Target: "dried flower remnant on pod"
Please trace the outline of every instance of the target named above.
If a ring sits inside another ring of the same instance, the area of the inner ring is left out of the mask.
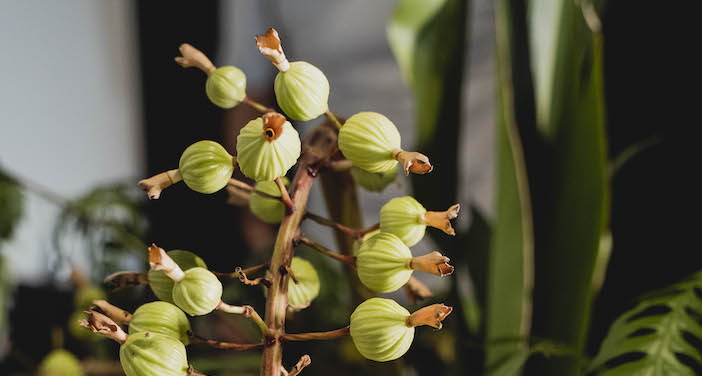
[[[380,225],[381,231],[393,233],[401,239],[406,245],[411,247],[416,244],[424,237],[425,231],[427,226],[435,227],[450,235],[455,235],[455,231],[452,226],[450,220],[456,218],[460,209],[460,205],[456,204],[452,206],[444,212],[438,212],[428,211],[416,200],[409,196],[405,196],[392,199],[381,208],[380,215]]]

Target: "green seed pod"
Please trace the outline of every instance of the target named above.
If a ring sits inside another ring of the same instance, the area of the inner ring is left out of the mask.
[[[210,72],[206,82],[206,93],[211,102],[220,107],[226,109],[233,108],[246,98],[246,76],[241,70],[233,66],[223,66]]]
[[[280,223],[280,221],[285,217],[285,206],[282,201],[275,199],[262,196],[255,193],[249,197],[249,206],[253,214],[264,222],[272,224]],[[281,192],[277,185],[274,181],[262,181],[255,184],[255,189],[272,196],[281,197]],[[282,177],[283,183],[286,187],[289,185],[289,181],[286,177]]]
[[[241,131],[237,139],[237,160],[241,170],[244,175],[257,181],[271,181],[286,174],[289,169],[295,164],[300,155],[301,147],[299,135],[289,122],[281,115],[276,113],[270,113],[249,122]]]
[[[162,271],[150,269],[147,275],[150,287],[159,299],[170,303],[174,303],[173,298],[173,287],[175,282]],[[181,250],[175,250],[167,252],[167,253],[184,272],[192,268],[197,267],[207,268],[207,266],[203,260],[192,252]]]
[[[372,298],[360,304],[353,312],[350,319],[350,334],[356,347],[363,356],[369,359],[381,362],[393,360],[398,358],[405,354],[410,347],[414,337],[414,327],[409,327],[406,322],[411,313],[391,299]]]
[[[222,285],[215,275],[206,269],[199,267],[195,267],[184,272],[184,278],[176,282],[173,288],[173,299],[176,305],[189,314],[193,316],[205,315],[213,311],[219,304],[221,300],[222,290]]]
[[[299,310],[308,307],[314,299],[318,296],[320,288],[320,282],[318,274],[311,263],[298,257],[293,257],[290,267],[292,271],[299,283],[297,285],[291,278],[288,283],[288,300],[289,308],[293,310]],[[267,289],[264,288],[264,295],[267,295]]]
[[[74,301],[76,309],[84,310],[90,308],[92,305],[93,300],[102,300],[106,299],[106,295],[105,291],[101,288],[94,286],[86,286],[78,288],[74,297]]]
[[[279,72],[275,80],[274,86],[277,102],[280,107],[288,117],[294,120],[308,121],[318,117],[328,110],[329,83],[323,72],[311,64],[303,61],[289,63],[290,68],[286,71]]]
[[[391,233],[395,235],[399,238],[408,246],[412,246],[419,242],[424,236],[426,227],[424,220],[424,215],[427,211],[418,201],[409,196],[405,196],[392,199],[381,208],[380,215],[380,225],[381,231]]]
[[[390,292],[395,291],[404,285],[409,279],[413,271],[409,267],[409,263],[412,258],[412,255],[408,247],[395,235],[381,231],[363,243],[360,248],[357,257],[356,263],[358,275],[362,283],[372,290],[379,292]]]
[[[39,375],[44,376],[82,376],[84,373],[80,362],[76,356],[66,350],[58,349],[50,352],[42,361],[39,367]]]
[[[190,324],[184,312],[174,305],[167,302],[159,301],[143,304],[135,311],[129,324],[128,330],[130,335],[143,332],[151,332],[166,335],[178,339],[185,345],[190,344],[187,332],[191,330]]]
[[[380,192],[397,179],[398,168],[392,168],[384,172],[369,172],[355,166],[353,166],[350,171],[351,174],[357,184],[369,191],[376,192]]]
[[[361,246],[364,242],[380,232],[379,228],[378,230],[375,230],[365,234],[361,239],[357,240],[353,243],[353,247],[352,252],[353,250],[353,256],[358,256],[359,251]]]
[[[428,211],[416,200],[408,195],[404,197],[394,198],[387,203],[381,208],[380,215],[380,228],[382,232],[387,232],[395,234],[398,237],[409,247],[416,245],[424,236],[427,225],[440,229],[450,235],[455,235],[455,231],[452,227],[450,220],[456,218],[460,209],[460,204],[455,204],[444,212]]]
[[[340,130],[338,140],[339,147],[343,154],[357,167],[370,172],[386,172],[396,167],[397,162],[394,158],[394,154],[400,150],[401,142],[401,136],[393,123],[383,115],[373,112],[361,112],[350,117],[344,124]]]
[[[206,140],[197,142],[191,145],[185,150],[180,159],[179,166],[179,171],[187,186],[194,191],[205,194],[215,193],[226,186],[234,171],[233,158],[221,145],[213,141]]]
[[[301,308],[309,306],[314,299],[318,296],[320,289],[320,282],[318,274],[310,262],[295,256],[291,263],[291,269],[299,283],[296,284],[291,278],[288,283],[288,302],[290,306]]]
[[[129,335],[127,339],[120,347],[119,355],[121,364],[126,376],[143,376],[148,375],[171,376],[187,376],[188,367],[186,349],[182,342],[174,338],[158,333],[143,332]]]

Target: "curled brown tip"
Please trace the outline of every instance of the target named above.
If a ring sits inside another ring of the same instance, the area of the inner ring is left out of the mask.
[[[121,344],[125,342],[127,338],[127,334],[110,318],[98,312],[90,310],[85,312],[86,320],[79,321],[79,324],[85,328],[112,339]]]
[[[409,175],[410,172],[417,174],[425,174],[430,172],[434,169],[427,156],[417,152],[408,152],[397,148],[393,153],[394,159],[400,162],[406,175]]]
[[[115,322],[122,325],[127,325],[131,322],[132,314],[120,308],[115,306],[104,300],[93,300],[92,303],[105,313],[107,316]]]
[[[270,112],[262,115],[263,123],[264,137],[270,142],[275,140],[279,138],[283,131],[283,127],[287,119],[282,115],[278,113],[274,112]]]
[[[452,226],[450,220],[455,219],[458,215],[459,210],[460,212],[460,204],[455,204],[445,211],[443,212],[439,212],[429,211],[424,214],[424,220],[427,225],[434,227],[443,231],[447,234],[455,236],[455,231]]]
[[[174,58],[175,60],[182,68],[196,67],[200,69],[205,73],[209,75],[212,71],[216,69],[215,67],[208,57],[198,49],[187,43],[180,44],[179,50],[182,56]]]
[[[303,369],[311,364],[311,359],[309,355],[303,355],[297,363],[291,370],[288,375],[289,376],[295,376],[299,374]]]
[[[162,190],[182,180],[182,177],[178,169],[174,169],[156,175],[150,178],[139,181],[138,184],[147,194],[150,199],[158,199]]]
[[[184,276],[184,272],[172,258],[166,254],[165,250],[153,244],[148,248],[149,252],[149,264],[152,269],[164,272],[167,276],[175,281],[180,281]]]
[[[407,326],[412,327],[426,325],[439,329],[443,328],[442,321],[452,312],[453,308],[442,304],[434,304],[423,308],[411,314],[406,321]]]
[[[447,257],[443,256],[439,251],[435,251],[428,254],[410,259],[409,264],[409,269],[417,270],[439,276],[444,276],[452,274],[455,268],[447,263],[451,260]]]
[[[260,52],[270,60],[280,71],[285,72],[289,69],[290,65],[283,51],[281,41],[277,31],[273,28],[269,28],[264,35],[258,35],[255,37],[257,46]]]

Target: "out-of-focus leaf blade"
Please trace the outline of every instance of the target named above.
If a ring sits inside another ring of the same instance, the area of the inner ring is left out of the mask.
[[[415,197],[431,210],[442,210],[455,203],[458,171],[457,162],[460,119],[461,91],[465,50],[465,35],[468,0],[399,0],[387,27],[389,43],[402,72],[414,95],[417,126],[417,149],[438,163],[432,173],[421,176],[413,176]],[[441,194],[437,194],[436,187],[441,187]],[[441,242],[448,240],[436,239]]]
[[[547,359],[537,356],[528,371],[541,375],[568,375],[577,373],[580,363],[578,354],[583,348],[587,330],[592,293],[592,281],[601,236],[606,227],[608,214],[608,193],[602,76],[601,35],[590,29],[584,19],[580,3],[545,0],[533,0],[528,3],[532,53],[531,64],[534,68],[538,131],[545,146],[540,159],[530,161],[529,170],[537,179],[532,179],[536,233],[535,238],[537,268],[534,302],[534,321],[532,335],[562,343],[574,349],[575,355]],[[549,39],[545,42],[534,42],[541,37]]]
[[[0,169],[0,243],[10,237],[14,231],[15,227],[22,215],[24,207],[24,199],[22,191],[19,185],[8,176]]]

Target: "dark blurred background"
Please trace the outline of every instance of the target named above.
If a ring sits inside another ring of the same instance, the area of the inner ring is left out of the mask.
[[[5,52],[0,67],[0,169],[24,186],[22,218],[7,241],[0,239],[0,307],[8,316],[0,322],[0,368],[4,374],[31,374],[52,347],[62,346],[89,363],[91,374],[120,374],[108,360],[117,358],[117,344],[72,335],[69,317],[77,310],[72,300],[77,282],[99,286],[104,276],[120,270],[146,270],[140,244],[156,243],[166,249],[186,249],[198,253],[212,270],[224,272],[265,261],[272,248],[276,229],[259,221],[244,207],[228,205],[225,190],[211,195],[194,194],[183,183],[170,188],[157,200],[146,202],[135,184],[138,180],[175,167],[183,150],[197,140],[214,139],[232,152],[239,129],[258,114],[243,106],[224,111],[210,104],[204,92],[205,75],[194,69],[184,70],[172,61],[181,42],[189,42],[207,54],[216,65],[235,65],[247,73],[247,95],[262,103],[273,105],[274,67],[255,49],[254,36],[273,26],[280,32],[288,59],[309,61],[325,72],[331,84],[330,108],[346,117],[365,109],[383,113],[396,123],[407,146],[418,143],[413,99],[388,45],[385,29],[396,2],[325,2],[307,1],[110,2],[68,1],[57,3],[6,1],[0,3],[0,44]],[[699,183],[691,177],[698,169],[689,130],[700,122],[689,105],[691,77],[700,67],[690,64],[690,44],[683,46],[691,34],[671,18],[689,11],[683,7],[672,10],[662,3],[609,1],[602,10],[607,154],[611,161],[637,143],[647,146],[626,161],[611,179],[611,230],[614,242],[604,283],[593,303],[586,351],[593,356],[611,323],[642,293],[671,283],[701,268],[702,257],[697,249],[694,214],[699,203]],[[464,58],[454,92],[459,118],[450,124],[458,147],[456,162],[432,158],[437,167],[457,165],[455,197],[465,208],[455,226],[463,233],[476,221],[470,209],[489,221],[494,218],[496,95],[494,3],[487,0],[473,0],[456,9],[465,11]],[[465,374],[470,357],[462,354],[466,312],[459,311],[447,320],[445,331],[419,330],[411,351],[403,359],[380,366],[362,358],[350,342],[286,344],[285,364],[289,367],[303,354],[311,354],[313,362],[304,374],[367,374]],[[287,328],[291,332],[331,330],[345,325],[353,308],[342,269],[310,251],[301,251],[321,273],[323,288],[319,299],[310,308],[292,316]],[[257,374],[258,354],[230,353],[189,346],[189,356],[196,365],[220,375]],[[391,198],[420,191],[442,194],[440,185],[402,178],[381,194],[359,192],[365,225],[376,223],[379,207]],[[211,338],[255,340],[255,333],[246,321],[217,314],[193,320],[195,330]],[[460,282],[421,277],[448,305],[466,306],[453,291],[472,286],[468,279],[455,276]],[[265,300],[259,290],[227,283],[223,300],[262,308]],[[111,302],[130,310],[155,298],[146,286],[108,294]],[[94,203],[106,198],[115,209],[112,219],[127,223],[118,229],[91,224],[90,220],[106,214]],[[330,248],[335,245],[331,232],[312,223],[302,230]],[[314,213],[327,214],[320,190],[315,188],[310,206]],[[428,238],[413,249],[424,251],[444,246]],[[303,134],[317,124],[319,120],[294,124]],[[407,307],[408,299],[401,290],[391,296]],[[95,216],[71,208],[76,199]],[[16,200],[14,193],[0,187],[0,195]],[[12,207],[1,208],[9,217]]]

